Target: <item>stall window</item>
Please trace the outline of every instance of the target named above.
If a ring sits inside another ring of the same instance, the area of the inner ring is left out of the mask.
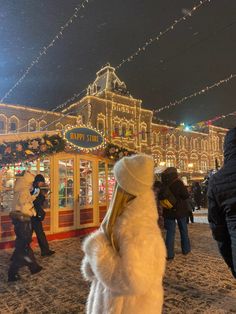
[[[73,179],[74,171],[74,164],[73,160],[67,159],[65,160],[59,160],[59,191],[58,189],[59,195],[59,207],[61,208],[70,207],[68,208],[73,208],[74,204],[74,188],[73,183],[74,183]]]
[[[109,203],[112,197],[113,189],[115,184],[115,180],[113,170],[113,166],[115,165],[111,164],[108,164],[108,177],[107,181],[108,187],[108,197]]]
[[[93,203],[93,179],[92,162],[87,160],[82,160],[81,158],[80,163],[80,189],[79,202],[80,206],[91,206]]]
[[[99,204],[103,204],[106,203],[106,173],[105,162],[101,161],[99,161],[98,168],[98,179],[99,197]]]
[[[39,172],[44,176],[46,184],[50,187],[50,160],[48,159],[42,159],[44,160],[40,160],[39,165]],[[47,196],[44,204],[45,208],[50,208],[50,193],[47,193]]]

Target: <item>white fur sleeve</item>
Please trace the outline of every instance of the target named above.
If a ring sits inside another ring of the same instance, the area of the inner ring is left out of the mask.
[[[87,257],[85,256],[82,261],[81,268],[81,272],[83,276],[86,279],[84,280],[92,281],[94,278],[94,274],[91,267]]]
[[[102,282],[106,286],[116,295],[123,295],[127,294],[134,295],[143,294],[147,292],[151,286],[155,276],[159,276],[161,282],[165,266],[165,250],[162,239],[160,239],[162,242],[158,254],[160,254],[160,266],[156,262],[157,247],[154,242],[156,240],[148,242],[146,239],[143,243],[140,243],[140,238],[137,242],[136,239],[123,239],[124,241],[119,253],[115,252],[104,235],[101,231],[97,231],[85,240],[83,248],[90,263],[93,271],[98,280]],[[159,271],[155,270],[159,267]]]

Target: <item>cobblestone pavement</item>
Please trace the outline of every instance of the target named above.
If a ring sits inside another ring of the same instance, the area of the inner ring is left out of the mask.
[[[63,314],[84,313],[85,304],[89,286],[81,277],[80,272],[80,263],[82,256],[79,237],[65,240],[52,242],[50,247],[57,251],[54,256],[43,258],[39,255],[38,249],[35,250],[37,259],[44,268],[41,273],[31,276],[27,269],[21,269],[22,280],[16,283],[7,283],[7,272],[9,260],[12,250],[0,251],[0,314],[11,313],[18,314],[22,313],[49,314]],[[179,246],[179,237],[176,238],[176,255],[174,260],[167,263],[166,275],[164,280],[165,296],[165,301],[163,314],[182,313],[236,313],[236,280],[231,275],[227,268],[218,254],[215,243],[212,239],[207,225],[194,223],[189,225],[189,229],[192,245],[192,252],[186,256],[182,256]]]

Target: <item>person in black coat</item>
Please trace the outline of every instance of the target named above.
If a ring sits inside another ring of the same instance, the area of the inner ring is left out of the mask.
[[[45,234],[43,228],[42,222],[44,219],[46,214],[43,208],[43,205],[45,201],[46,195],[48,191],[47,186],[45,183],[45,178],[40,174],[39,174],[35,176],[35,178],[33,184],[34,189],[40,189],[40,193],[39,194],[33,202],[36,213],[36,216],[31,218],[32,228],[36,235],[40,249],[41,249],[41,256],[49,256],[54,255],[55,251],[49,249],[49,245]]]
[[[200,210],[202,198],[201,190],[201,186],[200,186],[199,182],[194,182],[192,186],[192,189],[194,201],[196,205],[197,208],[195,209]]]
[[[219,250],[225,262],[229,267],[234,277],[236,278],[236,128],[232,128],[226,135],[224,143],[224,166],[215,174],[209,179],[208,190],[208,218],[213,237],[217,242]]]
[[[167,185],[170,190],[174,196],[176,200],[175,204],[171,209],[164,208],[163,211],[164,220],[164,224],[166,231],[166,237],[167,259],[169,260],[173,259],[175,254],[174,251],[175,234],[176,226],[176,220],[178,225],[181,238],[181,244],[182,252],[184,255],[188,254],[191,250],[189,237],[188,235],[187,218],[189,215],[189,203],[188,205],[189,194],[186,187],[183,183],[178,176],[177,169],[173,167],[169,167],[162,173],[161,177],[163,184]]]

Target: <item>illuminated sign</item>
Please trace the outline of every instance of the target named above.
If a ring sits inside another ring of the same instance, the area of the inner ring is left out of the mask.
[[[97,131],[91,128],[83,127],[75,127],[66,131],[64,136],[67,141],[77,147],[81,149],[85,149],[87,150],[91,149],[95,149],[104,144],[104,139],[102,135]]]

